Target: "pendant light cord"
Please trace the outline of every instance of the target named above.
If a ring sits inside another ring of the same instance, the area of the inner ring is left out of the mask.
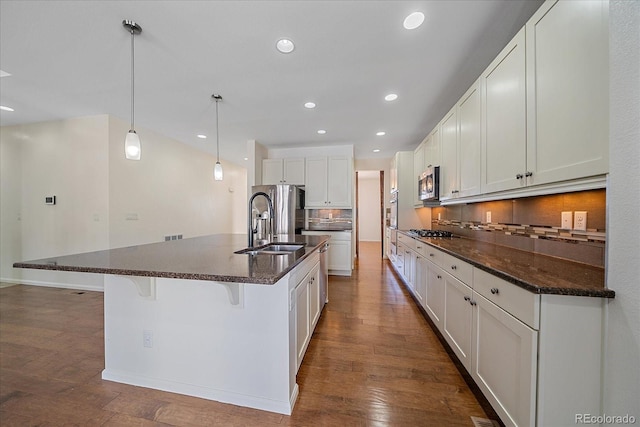
[[[132,27],[131,31],[131,130],[134,130],[134,69],[135,71],[134,64],[134,57],[135,59],[134,50],[134,30]]]
[[[216,133],[217,153],[217,162],[219,162],[219,126],[218,109],[218,105],[219,101],[216,97]]]

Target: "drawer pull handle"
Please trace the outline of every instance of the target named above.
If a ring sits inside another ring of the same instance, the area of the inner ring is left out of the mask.
[[[434,257],[434,253],[430,253],[429,255],[430,257]]]
[[[470,301],[472,299],[468,296],[464,296],[464,300],[466,301]]]
[[[457,268],[457,266],[456,265],[452,265],[451,268],[452,270],[456,270]]]
[[[499,289],[497,288],[493,288],[490,290],[491,294],[495,294],[494,295],[499,293]]]
[[[422,249],[422,246],[417,246],[416,245],[417,249]]]

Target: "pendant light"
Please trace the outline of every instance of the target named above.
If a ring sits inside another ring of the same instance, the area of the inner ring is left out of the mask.
[[[140,160],[141,150],[140,140],[134,129],[134,36],[141,33],[142,29],[136,22],[129,20],[123,20],[122,24],[131,35],[131,127],[126,136],[125,141],[125,153],[126,159],[135,160]]]
[[[222,97],[218,94],[213,94],[212,97],[215,101],[216,105],[216,134],[217,156],[217,160],[214,167],[214,179],[217,181],[223,181],[223,171],[222,166],[219,159],[220,158],[219,153],[219,130],[218,107],[218,102],[222,101]]]

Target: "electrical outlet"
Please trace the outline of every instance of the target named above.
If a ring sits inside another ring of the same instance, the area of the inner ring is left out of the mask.
[[[565,229],[568,230],[572,229],[572,212],[570,211],[565,211],[561,213],[561,229]]]
[[[575,211],[574,214],[574,228],[575,230],[586,231],[587,227],[587,212],[585,211]]]
[[[492,222],[492,218],[491,211],[487,211],[486,214],[486,223],[490,223]]]
[[[146,348],[152,348],[153,346],[153,332],[149,330],[143,330],[143,346]]]

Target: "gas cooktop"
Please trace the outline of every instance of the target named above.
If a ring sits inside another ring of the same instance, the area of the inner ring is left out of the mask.
[[[421,237],[435,238],[436,237],[444,237],[449,238],[454,237],[452,233],[448,231],[438,230],[416,229],[410,229],[409,233]]]

